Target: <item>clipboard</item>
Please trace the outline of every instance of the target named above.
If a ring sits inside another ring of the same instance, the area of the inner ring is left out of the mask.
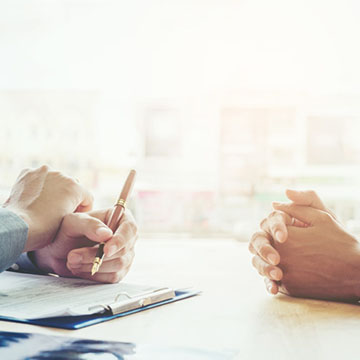
[[[0,320],[75,330],[102,322],[136,313],[142,311],[188,298],[200,293],[191,289],[180,289],[175,292],[173,288],[150,285],[144,285],[128,283],[110,284],[100,284],[88,280],[76,278],[65,278],[40,275],[5,272],[0,277]]]
[[[122,307],[116,307],[116,303],[105,305],[98,305],[104,307],[104,312],[89,315],[69,316],[52,317],[37,319],[20,319],[0,316],[0,320],[42,326],[72,330],[76,330],[107,321],[118,318],[123,317],[143,311],[189,298],[200,294],[200,291],[186,290],[177,290],[173,291],[173,297],[168,297],[168,292],[159,290],[159,293],[152,296],[138,297],[129,299],[126,305],[122,301]]]

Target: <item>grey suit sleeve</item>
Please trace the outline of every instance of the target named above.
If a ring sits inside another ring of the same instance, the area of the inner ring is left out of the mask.
[[[18,216],[14,213],[4,208],[0,208],[0,272],[5,270],[15,263],[23,251],[27,238],[28,231],[28,227],[26,223]]]

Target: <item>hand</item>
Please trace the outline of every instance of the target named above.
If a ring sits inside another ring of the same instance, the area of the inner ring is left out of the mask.
[[[25,252],[38,249],[48,244],[53,240],[63,218],[67,214],[77,211],[87,211],[91,210],[93,202],[93,198],[91,194],[79,184],[76,180],[56,171],[51,171],[47,166],[43,166],[34,170],[26,169],[22,171],[12,189],[9,197],[3,206],[19,215],[29,225],[28,238],[24,250]]]
[[[106,210],[94,211],[87,213],[73,213],[65,216],[57,235],[53,242],[45,247],[32,253],[33,259],[39,268],[46,272],[56,273],[61,276],[68,277],[78,277],[100,282],[113,283],[119,282],[128,273],[134,257],[134,247],[137,237],[137,227],[133,218],[129,210],[123,215],[118,228],[114,233],[105,225],[112,211],[112,208]],[[91,277],[91,270],[98,246],[94,246],[101,242],[105,242],[104,251],[105,257],[98,273]]]
[[[302,227],[307,227],[308,225],[293,217],[294,218],[276,208],[278,203],[273,203],[274,211],[266,218],[261,222],[260,226],[263,231],[256,232],[252,237],[249,246],[249,250],[255,255],[253,258],[253,265],[258,271],[260,275],[265,276],[265,281],[268,292],[274,295],[278,293],[279,289],[279,282],[283,276],[282,270],[277,266],[280,262],[280,255],[272,244],[275,241],[281,243],[285,242],[288,236],[287,225]],[[335,218],[331,211],[327,209],[317,194],[313,191],[303,191],[287,190],[285,195],[295,204],[305,206],[309,206],[315,209],[321,210],[330,214]]]
[[[284,243],[274,242],[274,246],[281,257],[281,268],[283,272],[280,290],[292,296],[336,300],[354,301],[360,299],[360,248],[359,243],[352,235],[345,231],[338,221],[330,214],[324,211],[305,206],[291,204],[275,204],[277,209],[307,224],[307,227],[298,227],[287,225],[288,240]]]

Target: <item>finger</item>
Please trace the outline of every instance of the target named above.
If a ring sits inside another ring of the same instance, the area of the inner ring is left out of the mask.
[[[254,255],[258,255],[265,261],[273,265],[277,265],[280,261],[280,256],[278,252],[272,247],[270,240],[271,240],[271,236],[264,232],[259,231],[254,234],[250,242],[249,249]]]
[[[272,280],[277,281],[281,280],[283,276],[282,270],[276,266],[270,265],[266,262],[259,256],[255,255],[252,260],[253,265],[257,270],[259,274],[268,278]]]
[[[63,220],[62,226],[62,230],[67,236],[72,237],[79,237],[84,236],[93,241],[98,242],[103,242],[109,240],[113,234],[110,228],[109,228],[100,220],[85,213],[72,213],[65,216]]]
[[[257,252],[253,246],[252,241],[250,241],[248,247],[249,250],[252,254],[257,255]]]
[[[121,219],[118,227],[115,233],[122,233],[125,231],[132,231],[135,235],[137,232],[137,227],[136,222],[130,210],[127,210],[124,214]]]
[[[279,289],[278,284],[274,281],[267,278],[264,278],[264,280],[266,287],[267,291],[272,295],[276,295],[279,291]]]
[[[111,257],[112,256],[125,247],[133,246],[136,241],[137,237],[137,227],[135,222],[131,214],[124,214],[121,220],[118,228],[115,232],[115,235],[106,243],[104,248],[104,252],[107,257]]]
[[[129,267],[132,263],[134,258],[134,253],[135,255],[133,248],[124,254],[118,256],[112,259],[108,259],[104,258],[104,260],[101,265],[98,271],[100,273],[107,273],[118,272]],[[74,263],[67,261],[67,268],[71,271],[82,272],[86,272],[91,273],[92,268],[94,263]]]
[[[84,187],[81,185],[76,181],[76,182],[78,185],[80,196],[79,203],[77,207],[76,212],[86,212],[91,211],[93,206],[94,198],[90,191],[89,191]]]
[[[332,211],[327,208],[316,192],[312,190],[302,191],[287,189],[286,192],[287,197],[292,201],[298,205],[309,206],[314,208],[320,210],[327,212],[333,216],[336,220],[336,218],[335,214]]]
[[[70,251],[67,256],[67,263],[70,264],[70,267],[75,267],[77,266],[75,265],[92,264],[96,256],[97,250],[98,250],[98,246],[94,247],[95,246],[91,247],[88,247],[78,248]]]
[[[110,216],[113,211],[113,207],[111,208],[97,210],[93,210],[87,213],[91,216],[97,218],[106,224],[108,223],[109,219]],[[119,223],[119,228],[121,224],[127,221],[133,222],[136,227],[136,223],[132,214],[130,210],[128,209],[127,208],[121,219]]]
[[[288,189],[286,191],[286,196],[292,201],[298,205],[307,206],[313,207],[313,208],[321,210],[326,211],[326,207],[325,206],[315,191],[311,190],[303,191]]]
[[[67,262],[73,264],[93,264],[93,262],[96,256],[98,249],[99,246],[94,246],[90,247],[83,247],[71,250],[68,254],[67,257]],[[126,252],[131,251],[132,251],[133,247],[129,246],[128,249],[124,248],[112,256],[110,257],[104,257],[104,261],[112,260],[118,257],[124,256]]]
[[[271,212],[269,216],[262,221],[260,225],[261,229],[272,236],[273,239],[281,243],[286,242],[288,235],[287,229],[287,225],[293,225],[293,218],[284,212],[275,210],[275,211]]]
[[[273,202],[273,207],[277,210],[283,211],[292,217],[296,218],[305,223],[309,225],[313,225],[318,222],[325,219],[325,217],[329,217],[330,215],[323,211],[307,206],[297,205],[293,203],[287,203]]]

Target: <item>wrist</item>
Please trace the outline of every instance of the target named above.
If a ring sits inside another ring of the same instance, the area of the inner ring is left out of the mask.
[[[25,246],[24,251],[25,252],[32,250],[30,245],[32,241],[31,242],[32,236],[32,230],[33,228],[31,224],[31,219],[29,215],[20,208],[16,207],[17,206],[10,205],[6,203],[1,206],[3,207],[17,215],[20,219],[24,221],[28,228],[28,232]]]
[[[48,239],[47,241],[48,236],[47,232],[42,229],[40,225],[45,221],[29,211],[24,211],[24,209],[11,205],[3,206],[14,213],[24,221],[28,227],[28,234],[24,250],[26,252],[34,251],[38,249],[42,248],[48,244]]]
[[[32,262],[36,266],[42,271],[46,273],[52,273],[54,272],[51,259],[52,259],[47,248],[48,247],[46,247],[39,250],[29,252],[29,257]]]

